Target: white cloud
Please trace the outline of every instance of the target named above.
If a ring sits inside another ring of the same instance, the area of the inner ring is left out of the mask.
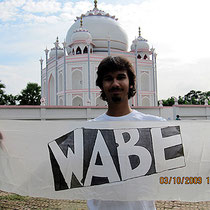
[[[79,1],[77,2],[76,2],[74,7],[72,7],[76,10],[74,11],[77,12],[83,11],[83,13],[87,13],[85,12],[93,8],[93,2],[87,1]],[[80,16],[80,14],[77,15]]]
[[[20,19],[23,21],[29,22],[31,21],[40,23],[41,22],[50,22],[51,19],[52,21],[52,17],[56,15],[61,17],[65,19],[66,18],[69,20],[70,17],[74,19],[82,13],[86,12],[87,8],[92,8],[93,4],[88,1],[80,1],[75,3],[71,2],[62,3],[57,0],[38,0],[40,1],[32,0],[5,0],[2,2],[0,2],[0,18],[3,22],[8,21],[17,21],[15,20]]]
[[[21,8],[27,12],[36,13],[46,13],[44,14],[56,13],[60,11],[61,9],[61,3],[60,3],[55,0],[42,0],[38,1],[28,0],[24,6]]]
[[[32,22],[37,24],[42,23],[47,23],[45,24],[50,23],[50,24],[54,23],[54,24],[58,23],[59,19],[60,18],[54,15],[49,16],[45,17],[46,16],[41,16],[30,14],[25,14],[23,17],[24,21],[27,22],[31,23]]]
[[[5,21],[7,21],[16,20],[16,19],[18,15],[18,8],[22,6],[23,4],[24,6],[25,0],[17,0],[19,1],[13,0],[5,0],[7,1],[0,2],[0,20]]]
[[[80,1],[75,3],[71,2],[68,2],[63,5],[62,11],[59,15],[61,22],[68,22],[72,24],[73,24],[76,17],[81,15],[82,14],[86,13],[86,11],[91,9],[93,8],[93,4],[88,1]]]

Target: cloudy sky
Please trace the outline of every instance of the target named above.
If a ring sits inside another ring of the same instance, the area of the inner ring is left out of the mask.
[[[209,23],[210,17],[210,0],[98,0],[98,8],[103,10],[117,17],[119,22],[126,31],[129,38],[129,46],[134,38],[138,35],[138,27],[141,26],[142,36],[148,40],[151,47],[155,48],[158,55],[157,59],[158,75],[158,87],[159,99],[167,98],[171,96],[177,97],[185,94],[193,89],[204,91],[210,91],[210,31]],[[62,43],[69,28],[74,22],[75,17],[80,15],[88,10],[93,9],[93,0],[0,0],[0,79],[6,86],[6,93],[17,94],[24,88],[28,82],[36,82],[40,84],[40,67],[39,58],[45,58],[44,50],[46,47],[52,48],[57,35]]]

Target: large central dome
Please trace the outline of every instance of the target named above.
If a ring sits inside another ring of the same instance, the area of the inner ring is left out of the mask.
[[[116,16],[111,16],[103,11],[98,9],[96,3],[94,9],[89,11],[84,15],[82,15],[83,21],[83,26],[88,30],[92,37],[92,41],[94,45],[94,51],[97,52],[102,52],[107,51],[108,45],[108,40],[110,40],[110,48],[114,50],[127,51],[128,45],[128,38],[126,32],[122,28],[115,17]],[[72,40],[72,33],[80,27],[80,17],[77,17],[77,19],[73,25],[70,28],[67,33],[66,40],[68,46],[71,44]],[[70,48],[67,48],[68,53],[70,52]]]

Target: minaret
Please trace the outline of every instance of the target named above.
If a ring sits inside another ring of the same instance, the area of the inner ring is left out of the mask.
[[[63,89],[64,87],[63,91],[64,89],[64,106],[66,106],[66,50],[67,44],[65,40],[64,41],[62,44],[63,44],[64,58],[64,64],[63,73],[64,85]]]
[[[47,91],[45,93],[46,101],[46,105],[50,105],[48,103],[48,55],[49,49],[48,51],[47,46],[45,50],[44,49],[46,56],[46,87],[44,88],[47,88],[43,91]]]
[[[41,59],[38,61],[40,61],[41,69],[41,97],[43,97],[43,77],[42,73],[43,69],[43,60],[41,56]]]
[[[56,107],[58,104],[58,44],[59,46],[58,36],[55,43],[54,43],[56,51],[56,70],[55,74],[56,84]]]
[[[154,106],[158,106],[157,90],[157,68],[156,61],[157,53],[156,53],[154,48],[152,46],[151,50],[152,54],[152,60],[153,76],[153,82],[154,98]]]
[[[91,42],[88,38],[87,42],[88,50],[88,105],[91,105],[91,92],[90,91],[91,87],[90,82],[91,84],[90,77],[90,42]],[[81,18],[80,23],[80,25],[82,29],[83,20],[82,22],[82,15]],[[95,1],[96,3],[98,2],[96,1]],[[95,6],[97,6],[96,4]]]
[[[138,71],[138,67],[137,52],[137,39],[139,38],[135,39],[135,59],[136,73],[136,81],[137,79],[136,86],[136,97],[137,95],[136,99],[137,99],[136,105],[139,106],[139,88],[140,86],[138,78],[139,74]],[[138,30],[139,28],[139,37],[141,37],[141,30],[139,26]]]

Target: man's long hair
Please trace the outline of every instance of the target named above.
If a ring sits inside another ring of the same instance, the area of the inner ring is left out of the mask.
[[[102,60],[98,67],[97,73],[96,86],[98,86],[101,90],[101,96],[100,96],[105,102],[106,100],[106,96],[103,90],[103,79],[106,74],[110,72],[122,71],[127,70],[127,72],[129,80],[129,84],[128,99],[129,99],[135,95],[136,91],[136,77],[133,66],[127,58],[121,56],[111,57],[113,56],[108,56]]]

